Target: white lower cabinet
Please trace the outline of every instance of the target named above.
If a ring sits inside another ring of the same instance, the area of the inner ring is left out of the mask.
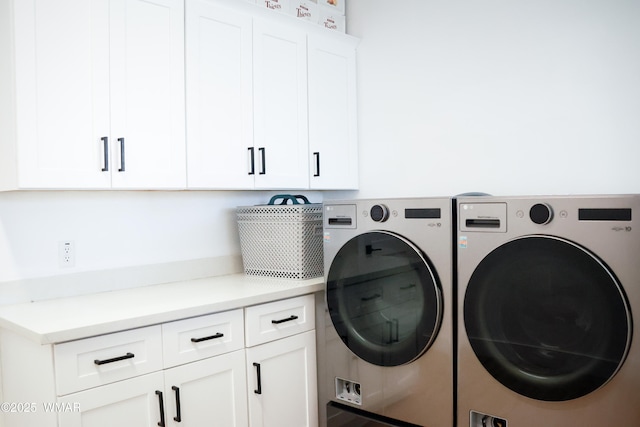
[[[59,413],[59,427],[91,427],[114,426],[124,427],[169,426],[195,427],[202,426],[206,420],[215,420],[217,426],[238,427],[247,426],[246,380],[244,356],[244,350],[234,352],[172,368],[162,372],[157,372],[68,395],[58,399],[58,404],[55,408]]]
[[[249,376],[249,403],[250,425],[254,427],[307,426],[318,426],[315,331],[310,331],[247,349],[247,371],[252,372]]]
[[[12,413],[0,411],[0,427],[198,427],[208,425],[231,427],[317,427],[314,295],[306,295],[239,309],[51,345],[41,345],[14,332],[0,329],[0,361],[2,369],[2,398],[4,402],[21,402]]]
[[[205,425],[210,425],[230,427],[240,427],[248,425],[246,390],[246,378],[244,349],[238,351],[165,370],[165,382],[164,403],[166,426],[185,427],[199,427]]]
[[[315,330],[315,300],[313,294],[300,297],[288,299],[246,308],[245,314],[247,369],[248,374],[249,408],[250,427],[280,427],[284,426],[307,427],[316,427],[318,422]]]
[[[59,398],[56,410],[59,415],[59,427],[101,427],[108,426],[131,427],[146,427],[158,426],[162,418],[160,411],[160,393],[164,389],[163,372],[157,372],[72,394]]]

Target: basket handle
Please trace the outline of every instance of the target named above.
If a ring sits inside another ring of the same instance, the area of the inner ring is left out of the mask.
[[[299,204],[298,199],[302,200],[304,203],[302,204],[310,204],[309,200],[303,195],[297,195],[282,194],[278,195],[274,195],[269,201],[268,205],[276,205],[275,201],[279,199],[284,199],[278,204],[282,205],[286,205],[290,201],[295,205]]]

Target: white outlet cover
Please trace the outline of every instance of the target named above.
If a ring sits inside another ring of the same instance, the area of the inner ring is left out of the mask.
[[[67,268],[74,267],[75,265],[76,252],[75,249],[75,242],[70,240],[66,240],[64,241],[60,241],[58,245],[58,263],[59,267],[63,268]]]

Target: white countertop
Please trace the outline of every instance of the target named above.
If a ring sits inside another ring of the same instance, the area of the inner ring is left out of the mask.
[[[13,331],[41,344],[51,344],[161,323],[243,307],[321,291],[325,288],[322,277],[299,281],[233,274],[229,275],[140,287],[131,289],[21,304],[0,307],[0,327]]]

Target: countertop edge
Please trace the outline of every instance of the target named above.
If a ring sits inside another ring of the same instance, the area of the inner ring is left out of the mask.
[[[322,277],[300,281],[283,280],[279,282],[275,279],[259,278],[238,274],[229,276],[214,277],[204,279],[218,288],[213,291],[209,289],[202,293],[202,300],[192,293],[189,297],[199,299],[197,304],[183,305],[178,299],[173,306],[166,303],[156,310],[147,308],[137,313],[135,308],[128,307],[131,314],[124,317],[115,315],[104,321],[74,325],[44,330],[30,325],[35,323],[24,320],[31,315],[36,315],[40,307],[46,307],[47,312],[64,311],[77,306],[79,313],[81,304],[93,303],[100,293],[82,297],[68,298],[11,306],[0,307],[0,328],[11,331],[39,344],[46,345],[61,343],[101,335],[191,318],[318,292],[324,290],[324,282]],[[151,295],[160,291],[165,295],[179,292],[181,287],[192,286],[197,292],[199,280],[149,286],[135,291],[138,296]],[[133,290],[106,292],[113,301],[126,298]],[[226,298],[230,287],[245,286],[238,297]],[[281,285],[274,289],[267,285],[262,289],[261,281]],[[108,313],[110,309],[108,301],[107,305],[100,307],[101,312]],[[222,298],[215,298],[219,294]]]

